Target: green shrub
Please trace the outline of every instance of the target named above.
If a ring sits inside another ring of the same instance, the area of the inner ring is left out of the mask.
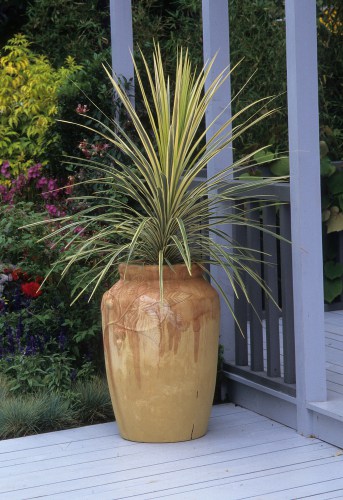
[[[57,68],[64,63],[66,57],[70,55],[80,62],[87,58],[94,52],[100,52],[109,46],[110,29],[109,16],[109,2],[105,0],[80,0],[76,2],[68,0],[33,0],[28,3],[27,12],[28,20],[23,29],[34,45],[35,50],[46,55]]]
[[[15,382],[13,386],[20,390],[30,391],[47,384],[51,389],[62,390],[69,387],[72,381],[90,376],[94,370],[103,370],[103,362],[100,309],[100,298],[105,288],[101,289],[90,305],[85,298],[81,299],[77,305],[70,307],[72,290],[82,286],[79,275],[72,273],[60,284],[60,268],[51,274],[40,291],[39,287],[42,279],[50,270],[51,264],[60,252],[68,252],[66,240],[52,249],[51,242],[36,241],[49,232],[49,224],[28,229],[24,231],[19,229],[22,224],[31,223],[41,219],[41,215],[32,211],[33,205],[29,203],[19,203],[11,207],[0,205],[0,255],[7,261],[0,263],[0,357],[3,361],[0,366],[0,371],[11,368],[8,373]],[[88,271],[88,267],[79,268],[81,274]]]
[[[0,374],[0,401],[2,401],[7,397],[9,396],[11,386],[10,382],[8,378],[5,374],[1,373]]]
[[[49,147],[59,137],[48,134],[50,128],[55,122],[55,118],[58,112],[58,90],[79,68],[70,56],[67,60],[67,65],[56,70],[51,65],[46,57],[34,54],[26,37],[19,33],[2,48],[0,60],[0,164],[6,160],[10,162],[11,171],[13,175],[26,172],[27,168],[35,161],[47,161],[46,154]]]

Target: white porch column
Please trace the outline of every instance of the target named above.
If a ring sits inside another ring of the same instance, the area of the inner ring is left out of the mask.
[[[230,64],[228,0],[202,0],[203,44],[204,60],[205,62],[212,58],[218,52],[216,59],[208,78],[207,87],[220,72]],[[221,333],[220,342],[224,347],[224,356],[226,360],[230,360],[234,359],[235,346],[234,341],[234,321],[224,301],[221,298]],[[227,105],[231,98],[231,90],[230,79],[228,79],[219,90],[209,106],[206,116],[206,124],[209,125],[213,120]],[[232,148],[227,148],[207,165],[207,175],[212,176],[233,162]],[[223,271],[213,265],[211,272],[230,298],[232,305],[234,301],[232,290]],[[232,108],[228,108],[218,121],[216,125],[212,127],[210,134],[213,135],[220,127],[226,121],[230,118]],[[232,229],[228,227],[224,229],[230,233]]]
[[[132,86],[130,89],[130,95],[132,95],[132,102],[134,102],[134,70],[130,52],[130,50],[133,54],[133,41],[132,18],[131,0],[110,0],[110,12],[111,34],[112,70],[119,76],[124,76],[127,80],[131,80]]]
[[[323,295],[321,213],[319,136],[318,109],[316,7],[316,0],[286,0],[287,67],[288,109],[289,133],[292,234],[294,305],[298,423],[298,431],[307,435],[312,434],[312,414],[306,407],[307,403],[326,400],[325,347],[324,332],[324,302]]]

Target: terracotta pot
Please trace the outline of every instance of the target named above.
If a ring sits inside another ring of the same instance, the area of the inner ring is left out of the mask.
[[[204,278],[200,268],[194,264],[191,277],[184,265],[175,265],[172,271],[167,265],[164,269],[164,303],[160,303],[158,266],[128,265],[121,264],[119,268],[120,279],[102,298],[103,335],[107,376],[115,414],[121,436],[129,440],[144,442],[172,442],[189,440],[201,437],[206,433],[214,394],[218,353],[219,323],[219,295]]]

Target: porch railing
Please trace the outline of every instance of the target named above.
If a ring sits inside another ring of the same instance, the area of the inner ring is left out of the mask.
[[[335,241],[336,249],[336,261],[343,265],[343,231],[339,231],[341,232],[334,233],[329,236],[334,237]],[[334,300],[333,303],[325,305],[325,310],[343,310],[343,290],[341,295]],[[343,161],[332,162],[336,168],[338,172],[343,172]],[[343,276],[341,279],[343,280]]]
[[[235,312],[241,331],[236,324],[235,341],[235,358],[233,362],[225,363],[225,371],[238,374],[267,386],[281,390],[291,395],[295,395],[295,357],[292,280],[292,251],[290,241],[291,237],[290,190],[287,182],[253,190],[248,199],[244,200],[245,208],[248,208],[249,217],[255,224],[264,226],[277,233],[287,241],[279,240],[270,234],[262,232],[248,225],[235,227],[233,237],[240,245],[261,252],[260,262],[256,262],[251,266],[256,273],[262,277],[274,300],[274,302],[256,282],[247,275],[244,277],[250,299],[250,303],[242,296],[235,300]],[[260,209],[262,199],[271,199],[275,204],[267,203],[265,207]],[[232,181],[238,183],[244,181]]]

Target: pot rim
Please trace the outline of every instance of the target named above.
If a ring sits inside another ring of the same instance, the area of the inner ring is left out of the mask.
[[[140,263],[136,260],[131,263],[119,263],[118,268],[120,279],[131,280],[137,280],[137,277],[148,281],[153,280],[159,280],[159,264],[148,264]],[[179,263],[177,264],[173,264],[171,269],[168,265],[163,265],[163,281],[174,280],[181,280],[188,279],[203,278],[205,273],[197,263],[193,263],[191,266],[191,273],[190,275],[185,263]]]

